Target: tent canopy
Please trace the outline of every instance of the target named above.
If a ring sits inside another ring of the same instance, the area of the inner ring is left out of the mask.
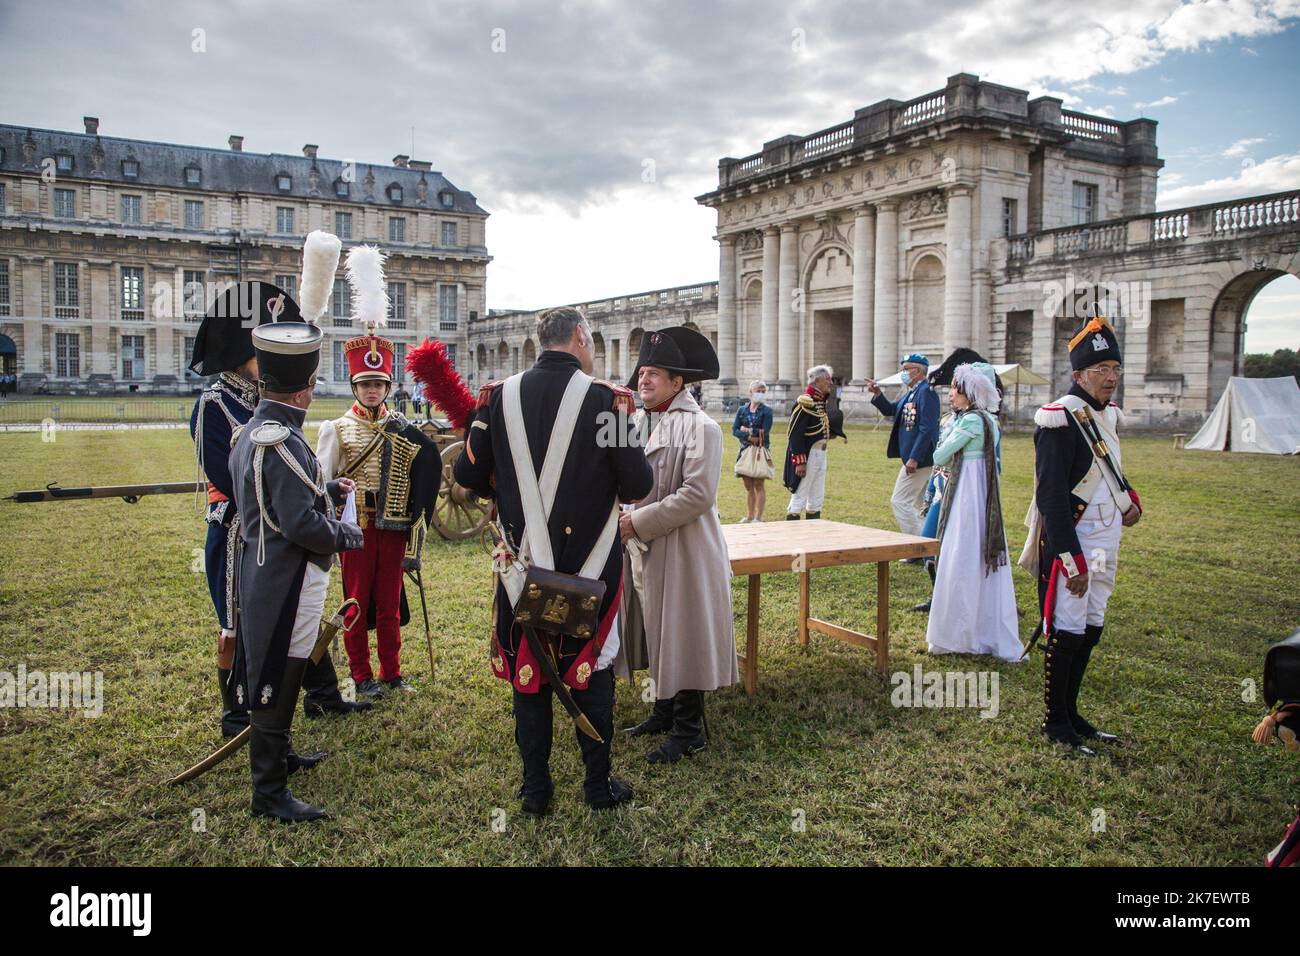
[[[1019,364],[993,365],[995,371],[1001,379],[1004,385],[1018,385],[1032,386],[1049,384],[1046,378]],[[877,384],[882,387],[901,386],[905,384],[902,370],[886,378],[878,380]]]
[[[1189,449],[1274,454],[1295,454],[1300,451],[1300,387],[1294,377],[1264,378],[1232,377],[1214,410],[1197,433],[1185,446]]]

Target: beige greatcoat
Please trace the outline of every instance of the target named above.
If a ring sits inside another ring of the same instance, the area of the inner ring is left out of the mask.
[[[656,698],[669,698],[680,690],[712,690],[739,682],[732,611],[730,562],[716,505],[722,458],[722,431],[684,388],[658,420],[644,448],[656,480],[650,494],[634,506],[632,519],[638,539],[649,548],[642,557],[643,600],[635,588],[630,547],[624,558],[624,588],[620,611],[621,641],[615,672],[630,679],[629,668],[649,667]]]

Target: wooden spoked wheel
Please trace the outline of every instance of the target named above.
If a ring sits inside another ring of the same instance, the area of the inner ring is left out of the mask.
[[[440,536],[446,540],[457,541],[478,537],[487,526],[490,516],[490,503],[475,496],[472,492],[456,483],[453,476],[453,467],[464,447],[464,441],[454,441],[441,448],[443,479],[434,512],[433,523]]]

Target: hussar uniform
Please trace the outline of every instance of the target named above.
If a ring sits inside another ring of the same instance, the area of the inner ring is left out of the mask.
[[[783,474],[784,483],[792,495],[787,507],[787,520],[797,519],[806,508],[806,518],[813,519],[820,518],[824,500],[827,460],[827,446],[832,434],[832,424],[827,408],[827,400],[810,384],[795,400],[788,426],[788,444]],[[796,469],[802,465],[806,473],[800,477]]]
[[[355,615],[344,639],[353,678],[361,694],[381,693],[371,668],[368,629],[375,630],[381,680],[391,688],[411,689],[400,673],[401,627],[409,622],[409,608],[403,583],[404,569],[418,567],[426,531],[436,503],[442,472],[437,445],[399,412],[389,409],[386,400],[372,410],[357,400],[342,417],[321,424],[316,450],[326,478],[347,477],[356,481],[356,519],[364,534],[364,548],[341,557],[344,598],[355,599],[367,613]],[[393,386],[395,344],[374,331],[382,315],[357,315],[370,331],[343,344],[353,390],[362,381],[378,381]],[[355,256],[377,256],[378,252],[360,246],[349,253],[349,281],[382,282],[382,272],[353,269]],[[367,302],[360,288],[354,288],[353,304]]]
[[[1103,631],[1107,606],[1115,584],[1123,517],[1133,507],[1141,514],[1141,501],[1124,476],[1118,428],[1123,416],[1116,403],[1100,403],[1077,383],[1064,396],[1040,408],[1035,415],[1035,494],[1026,523],[1031,528],[1019,563],[1038,578],[1041,617],[1031,644],[1041,636],[1045,643],[1045,718],[1042,729],[1050,739],[1087,751],[1084,740],[1113,740],[1078,714],[1077,700],[1084,673]],[[1122,358],[1115,332],[1104,319],[1094,318],[1071,340],[1069,354],[1072,368],[1078,372],[1104,361]],[[1081,597],[1068,591],[1067,580],[1087,572],[1088,588]]]

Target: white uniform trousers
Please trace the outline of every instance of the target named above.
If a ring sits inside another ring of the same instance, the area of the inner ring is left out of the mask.
[[[288,654],[289,658],[302,659],[308,658],[317,640],[329,583],[329,571],[321,569],[309,560],[306,566],[298,603]]]
[[[1052,625],[1054,630],[1083,633],[1086,626],[1103,626],[1107,605],[1115,584],[1118,554],[1122,529],[1122,516],[1103,488],[1104,495],[1095,495],[1075,527],[1088,572],[1088,588],[1083,596],[1077,597],[1068,591],[1063,573],[1056,581]]]
[[[827,459],[827,451],[824,443],[818,443],[809,452],[806,465],[806,472],[792,496],[787,508],[787,514],[798,514],[806,508],[809,512],[820,512],[824,502]]]

